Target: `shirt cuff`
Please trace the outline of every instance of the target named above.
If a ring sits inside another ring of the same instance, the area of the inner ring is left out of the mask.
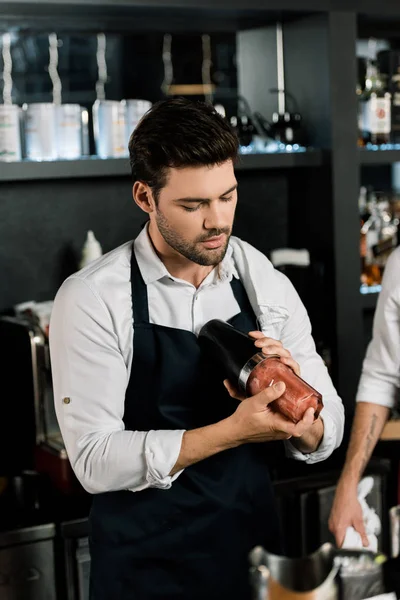
[[[383,384],[383,389],[375,389],[374,385],[365,384],[359,387],[356,397],[356,403],[365,402],[375,404],[392,409],[395,407],[397,398],[397,388],[394,386],[386,386]]]
[[[336,426],[334,421],[327,411],[321,410],[320,417],[324,424],[324,433],[320,444],[317,450],[311,453],[307,454],[301,452],[288,440],[284,442],[285,448],[286,456],[293,459],[312,464],[326,460],[332,453],[336,446]]]
[[[145,449],[145,459],[147,467],[146,480],[149,486],[161,489],[168,489],[172,486],[172,482],[184,471],[182,470],[171,476],[169,474],[176,463],[180,452],[184,430],[168,430],[156,431],[150,430],[146,436]]]

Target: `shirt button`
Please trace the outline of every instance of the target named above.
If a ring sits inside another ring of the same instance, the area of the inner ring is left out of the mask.
[[[65,404],[69,404],[71,401],[70,397],[64,397],[62,401]]]

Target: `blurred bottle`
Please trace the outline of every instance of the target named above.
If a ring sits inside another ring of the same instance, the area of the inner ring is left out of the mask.
[[[360,111],[359,126],[361,129],[361,134],[359,144],[364,145],[370,143],[378,145],[389,143],[390,139],[391,125],[391,94],[387,91],[386,77],[380,73],[375,62],[368,59],[364,91],[359,97],[360,101],[359,113]]]
[[[388,86],[388,90],[391,94],[391,143],[400,143],[400,50],[396,50],[386,50],[379,53],[378,58],[379,70],[387,76]]]
[[[366,286],[372,286],[381,284],[384,269],[389,256],[398,243],[398,229],[399,219],[393,214],[387,194],[379,194],[371,190],[368,196],[366,188],[360,188],[359,206],[361,223],[360,240],[361,272],[361,283]]]
[[[85,267],[93,261],[102,256],[102,249],[100,244],[94,235],[93,231],[89,230],[87,234],[86,240],[82,250],[82,254],[80,263],[79,268],[81,269]]]
[[[380,222],[378,217],[377,204],[375,194],[371,191],[369,200],[366,204],[364,214],[361,220],[360,245],[361,263],[361,281],[362,285],[370,287],[381,283],[381,272],[378,265],[374,259],[372,248],[378,243],[379,238]],[[358,203],[362,205],[362,199]]]

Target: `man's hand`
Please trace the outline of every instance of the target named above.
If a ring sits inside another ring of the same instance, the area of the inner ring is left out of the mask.
[[[249,398],[245,398],[229,381],[225,379],[224,384],[231,397],[241,401],[233,415],[227,419],[234,440],[239,444],[253,442],[265,442],[275,440],[286,440],[292,438],[300,438],[312,427],[314,420],[314,410],[310,407],[306,412],[302,420],[295,424],[279,413],[272,410],[268,406],[285,392],[285,384],[281,381],[272,386]]]
[[[276,354],[280,356],[281,362],[287,365],[300,377],[300,367],[298,363],[293,359],[289,350],[285,349],[280,341],[276,340],[272,338],[265,337],[263,333],[259,331],[252,331],[248,334],[255,339],[255,346],[260,350],[266,355]]]
[[[345,536],[347,527],[352,526],[360,535],[364,546],[368,546],[369,542],[366,533],[363,520],[362,509],[357,497],[357,486],[352,486],[345,480],[340,480],[337,489],[329,520],[329,529],[334,536],[338,547],[342,546]]]

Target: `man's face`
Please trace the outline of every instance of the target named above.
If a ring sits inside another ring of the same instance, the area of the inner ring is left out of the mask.
[[[178,169],[174,168],[169,169],[167,184],[160,192],[154,218],[156,225],[164,241],[175,251],[195,263],[206,266],[217,265],[223,258],[226,252],[232,229],[237,200],[237,183],[234,173],[233,164],[230,160],[220,165],[216,165],[209,167],[190,167]]]

